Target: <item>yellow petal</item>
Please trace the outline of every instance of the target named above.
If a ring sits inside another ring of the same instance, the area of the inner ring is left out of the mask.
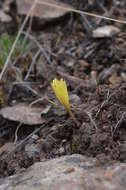
[[[60,102],[66,109],[69,113],[70,111],[69,97],[67,89],[66,82],[62,79],[59,80],[55,78],[51,84],[52,88],[56,95],[56,96]]]

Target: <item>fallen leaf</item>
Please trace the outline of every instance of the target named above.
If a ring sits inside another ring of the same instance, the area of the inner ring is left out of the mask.
[[[83,60],[79,60],[79,63],[81,67],[85,70],[88,68],[89,68],[89,63],[82,59]]]
[[[10,12],[11,10],[10,9],[10,5],[14,3],[14,0],[4,0],[2,7],[2,8],[6,14],[6,12]]]
[[[0,10],[0,21],[6,23],[8,23],[12,21],[12,18],[8,15],[2,10]]]
[[[69,10],[65,10],[54,7],[55,5],[59,5],[67,8],[72,8],[71,6],[64,3],[57,3],[56,0],[48,0],[44,1],[43,2],[49,3],[53,5],[52,7],[44,4],[39,3],[39,0],[33,12],[31,12],[31,15],[35,17],[39,17],[41,19],[54,19],[62,16],[65,15],[65,14],[70,12]],[[35,0],[17,0],[17,6],[18,14],[21,15],[27,15],[27,14],[31,7],[34,1]],[[41,1],[42,3],[42,1],[42,0]]]
[[[29,107],[28,105],[22,104],[17,104],[19,105],[15,105],[11,107],[6,107],[1,109],[0,111],[0,115],[6,119],[14,121],[20,122],[24,124],[31,125],[38,125],[44,123],[45,120],[41,118],[41,112],[43,109],[44,108],[36,107]]]
[[[13,149],[14,147],[14,143],[9,142],[5,144],[1,147],[0,148],[0,155],[6,152],[6,153]]]
[[[118,76],[112,75],[112,76],[108,78],[110,79],[108,79],[110,83],[114,85],[114,84],[118,84],[122,82],[122,78]]]

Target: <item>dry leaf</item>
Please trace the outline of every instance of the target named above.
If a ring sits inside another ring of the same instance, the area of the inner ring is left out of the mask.
[[[108,79],[110,83],[114,85],[114,84],[118,84],[122,82],[122,78],[118,76],[112,75],[112,76],[108,78],[110,79]]]
[[[64,15],[69,12],[70,12],[70,11],[57,8],[42,4],[39,4],[39,1],[38,3],[34,9],[34,10],[31,14],[32,16],[39,17],[41,19],[47,19],[47,20],[51,19],[55,19]],[[21,15],[27,15],[27,14],[31,7],[34,1],[35,0],[17,0],[17,6],[18,14]],[[59,3],[57,4],[56,0],[48,0],[42,2],[45,2],[49,3],[53,5],[58,5],[68,8],[72,8],[71,6],[63,3]],[[41,2],[43,1],[41,0]]]
[[[6,23],[8,23],[12,21],[11,17],[8,15],[2,10],[0,10],[0,21]]]
[[[43,109],[44,108],[32,107],[27,106],[29,105],[21,104],[17,104],[19,105],[15,105],[11,107],[6,107],[0,110],[0,115],[2,116],[6,119],[14,121],[21,122],[28,125],[38,125],[44,123],[45,120],[41,118],[41,112]]]
[[[10,151],[11,149],[12,151],[14,147],[14,143],[9,142],[5,144],[1,147],[0,148],[0,157],[1,155],[1,154],[5,153],[6,151],[6,153]]]

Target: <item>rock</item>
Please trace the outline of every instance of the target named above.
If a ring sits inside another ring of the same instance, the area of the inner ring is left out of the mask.
[[[125,190],[126,184],[126,164],[118,163],[118,162],[106,167],[98,166],[95,158],[89,158],[81,155],[73,154],[75,155],[66,156],[46,161],[36,163],[32,166],[24,171],[8,178],[0,179],[0,190],[28,190],[26,189],[35,190],[90,190]]]
[[[33,158],[37,156],[39,156],[39,149],[37,145],[35,144],[27,144],[25,147],[25,151],[27,156],[29,157],[27,158]]]
[[[74,67],[75,63],[75,61],[71,61],[69,62],[68,62],[67,66],[70,68]]]
[[[81,104],[81,100],[80,97],[75,94],[71,94],[70,97],[70,104],[72,105],[75,104],[73,105],[77,105]]]
[[[94,38],[102,38],[111,37],[116,34],[120,32],[120,29],[112,25],[106,25],[104,26],[98,27],[98,28],[94,30],[92,35],[93,35]]]

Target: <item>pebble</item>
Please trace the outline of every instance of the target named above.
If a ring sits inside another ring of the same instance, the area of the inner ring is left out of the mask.
[[[107,25],[99,27],[94,30],[92,35],[94,39],[95,38],[106,38],[111,37],[120,32],[120,29],[112,25]]]

